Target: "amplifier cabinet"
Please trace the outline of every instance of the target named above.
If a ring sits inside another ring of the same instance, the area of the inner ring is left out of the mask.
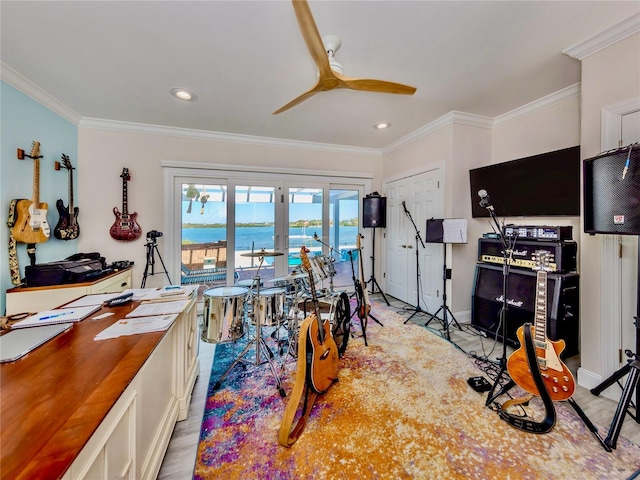
[[[511,262],[511,266],[530,270],[536,265],[533,256],[536,250],[543,250],[548,252],[554,257],[549,266],[553,270],[551,271],[564,273],[577,271],[577,242],[569,240],[555,242],[530,240],[519,240],[516,241]],[[478,241],[478,261],[502,265],[504,261],[503,252],[503,247],[501,239],[489,238],[480,238]]]
[[[560,274],[556,273],[547,273],[547,337],[552,340],[563,339],[566,343],[563,358],[579,354],[579,275],[575,273]],[[502,306],[503,280],[503,266],[483,264],[477,264],[472,295],[472,326],[492,337],[502,340],[502,328],[499,324]],[[524,323],[534,323],[534,310],[536,286],[536,272],[530,271],[510,269],[507,287],[508,308],[507,319],[507,344],[516,347],[520,346],[515,332]]]

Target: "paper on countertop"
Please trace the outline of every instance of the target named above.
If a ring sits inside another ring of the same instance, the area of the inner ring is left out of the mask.
[[[197,290],[198,285],[191,285],[185,286],[177,285],[167,286],[150,292],[140,298],[141,301],[146,302],[170,301],[177,300],[181,300],[190,298],[193,292]]]
[[[129,318],[121,319],[104,330],[94,337],[96,341],[132,335],[155,332],[167,330],[177,317],[177,313],[172,315],[161,315],[137,318]]]
[[[141,288],[137,289],[133,288],[135,289],[128,289],[121,293],[121,295],[126,295],[124,294],[132,293],[133,295],[132,300],[140,300],[147,295],[158,290],[157,288]]]
[[[126,315],[126,318],[142,317],[159,315],[178,314],[182,312],[190,300],[178,300],[176,301],[145,303],[140,305],[133,311]]]
[[[86,295],[77,299],[72,302],[61,307],[62,308],[71,308],[87,306],[94,306],[99,305],[118,296],[122,295],[122,293],[110,293],[106,294],[92,294]]]

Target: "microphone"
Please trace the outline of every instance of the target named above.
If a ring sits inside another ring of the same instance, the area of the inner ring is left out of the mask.
[[[489,196],[486,190],[482,189],[478,191],[478,194],[481,199],[480,203],[480,206],[484,207],[490,210],[493,210],[493,206],[491,205]]]
[[[317,232],[314,232],[313,239],[314,237],[314,240],[318,241],[318,237]]]
[[[406,203],[403,199],[402,204],[403,208],[406,209]]]

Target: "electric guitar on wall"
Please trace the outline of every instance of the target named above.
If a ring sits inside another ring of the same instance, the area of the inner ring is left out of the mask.
[[[79,211],[78,207],[74,207],[73,184],[73,172],[74,168],[71,164],[69,157],[62,153],[62,166],[68,170],[69,200],[69,206],[65,207],[62,199],[57,200],[56,205],[59,215],[59,219],[54,230],[54,237],[60,240],[70,240],[75,239],[79,236],[80,230],[77,220]],[[55,169],[60,170],[61,164],[55,161]]]
[[[110,229],[110,233],[111,237],[117,240],[131,241],[140,237],[142,232],[141,227],[136,223],[137,213],[128,214],[127,187],[127,183],[130,179],[130,174],[129,169],[125,167],[120,177],[123,179],[123,187],[122,194],[123,198],[122,209],[122,213],[119,212],[117,207],[113,207],[113,212],[116,218],[116,219]]]
[[[321,318],[315,286],[312,266],[307,256],[307,247],[301,246],[301,256],[302,264],[309,276],[309,282],[315,311],[305,319],[300,326],[297,367],[295,384],[291,393],[280,428],[278,440],[282,446],[289,447],[295,443],[304,429],[308,417],[318,394],[325,393],[333,383],[337,381],[338,363],[338,348],[332,336],[330,322]],[[304,392],[305,396],[303,412],[293,430],[291,426]]]
[[[356,282],[356,289],[358,300],[358,306],[357,313],[360,320],[364,320],[369,316],[371,309],[371,303],[369,298],[365,280],[364,279],[363,257],[361,247],[361,238],[365,238],[359,233],[357,235],[356,246],[359,258],[359,278]]]
[[[40,159],[40,143],[34,140],[30,155],[25,155],[24,150],[18,149],[18,159],[22,159],[26,156],[34,160],[33,196],[31,200],[22,199],[17,202],[16,207],[16,220],[12,230],[12,235],[16,242],[29,244],[46,242],[50,235],[50,227],[46,219],[48,205],[39,201]]]
[[[571,398],[575,390],[575,381],[570,371],[559,357],[565,346],[564,340],[552,341],[547,338],[546,333],[547,303],[546,299],[547,281],[547,272],[551,271],[550,260],[551,252],[540,250],[534,254],[535,265],[532,269],[537,270],[535,303],[534,310],[534,324],[531,328],[535,354],[544,385],[553,401],[562,401]],[[524,326],[520,326],[516,333],[521,347],[511,354],[507,361],[507,369],[513,381],[519,386],[533,395],[540,395],[529,367],[524,339]]]

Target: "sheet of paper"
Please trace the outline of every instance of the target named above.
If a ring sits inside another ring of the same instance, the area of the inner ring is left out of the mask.
[[[140,298],[141,301],[146,302],[170,301],[181,300],[190,298],[193,292],[197,290],[198,285],[186,285],[182,286],[167,286],[150,292]]]
[[[167,330],[178,316],[174,315],[162,315],[147,317],[124,319],[118,321],[98,334],[93,339],[97,341],[124,336],[140,334]]]
[[[467,243],[467,219],[444,219],[443,224],[443,243]]]
[[[62,308],[72,308],[76,307],[89,306],[99,305],[118,296],[122,293],[109,293],[107,294],[96,294],[86,295],[70,303],[63,306]]]
[[[122,295],[130,293],[134,293],[132,299],[135,300],[140,300],[147,295],[153,292],[159,290],[156,288],[141,288],[137,289],[133,288],[134,289],[128,289],[123,292],[122,291]]]
[[[179,301],[146,303],[140,305],[133,311],[126,315],[126,318],[142,317],[160,315],[177,314],[183,311],[189,300],[177,300]]]

